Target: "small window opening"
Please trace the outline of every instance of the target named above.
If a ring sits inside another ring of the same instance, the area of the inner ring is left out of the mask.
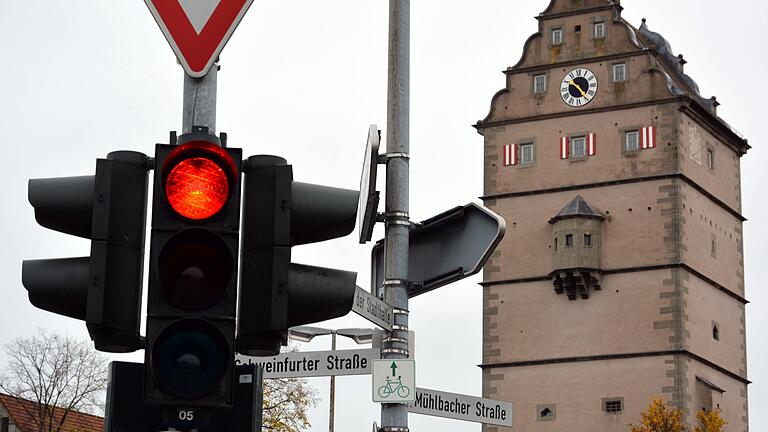
[[[587,248],[591,248],[592,246],[592,235],[590,234],[584,234],[584,247]]]
[[[706,155],[706,159],[707,167],[711,170],[715,169],[714,168],[714,153],[712,149],[707,149]]]
[[[618,413],[622,412],[623,409],[622,404],[622,400],[620,399],[615,399],[613,400],[606,400],[604,403],[604,411],[608,413]]]
[[[554,239],[554,250],[557,251],[558,247],[558,239],[556,236]]]
[[[605,23],[601,22],[599,22],[594,24],[594,35],[595,39],[601,39],[605,37]]]
[[[574,246],[573,245],[573,234],[566,234],[565,239],[565,246],[566,248]]]
[[[625,151],[631,152],[639,150],[639,131],[629,131],[625,133]]]
[[[534,92],[537,93],[545,93],[546,91],[546,75],[544,74],[534,75]]]
[[[520,144],[520,164],[529,164],[534,162],[534,145],[531,143]]]
[[[617,64],[613,65],[613,81],[616,82],[621,82],[626,80],[626,65],[623,63],[619,63],[621,64]]]
[[[576,25],[574,29],[574,31],[578,33],[581,32],[581,25]]]
[[[552,45],[561,45],[563,42],[563,33],[562,29],[553,29],[552,32]]]
[[[719,341],[720,339],[720,335],[719,328],[717,324],[714,324],[712,330],[712,338]]]
[[[710,240],[710,251],[711,257],[715,258],[716,256],[716,240],[714,236],[712,236]]]
[[[553,411],[549,408],[545,408],[544,410],[540,411],[540,417],[542,418],[553,417],[554,415],[554,411]]]
[[[586,156],[586,137],[572,137],[571,140],[571,157],[578,158]]]

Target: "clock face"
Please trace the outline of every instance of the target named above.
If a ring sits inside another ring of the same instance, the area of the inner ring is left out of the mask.
[[[573,107],[580,107],[586,105],[593,99],[597,92],[598,88],[598,82],[597,78],[593,72],[585,68],[578,68],[571,71],[563,78],[560,89],[561,97],[565,103]]]

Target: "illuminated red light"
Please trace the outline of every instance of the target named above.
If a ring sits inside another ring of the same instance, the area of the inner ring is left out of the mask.
[[[168,173],[165,183],[166,197],[172,208],[180,215],[188,219],[201,220],[214,216],[223,208],[229,197],[229,180],[225,171],[215,162],[205,157],[191,157],[179,161]]]

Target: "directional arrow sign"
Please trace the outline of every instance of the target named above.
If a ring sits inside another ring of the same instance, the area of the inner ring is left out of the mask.
[[[347,350],[300,352],[289,352],[270,357],[257,357],[237,355],[235,360],[236,365],[247,364],[255,364],[263,368],[264,379],[347,375],[363,375],[370,374],[372,362],[380,357],[380,351],[376,349],[364,349],[360,350]]]
[[[422,222],[410,233],[409,250],[408,280],[415,284],[409,288],[409,297],[413,297],[479,272],[505,234],[505,221],[498,215],[474,203],[455,208]],[[384,244],[382,239],[375,245],[372,252],[372,282],[373,292],[380,293],[383,288],[384,258]]]
[[[408,406],[408,411],[414,413],[455,419],[494,425],[512,427],[512,404],[508,402],[475,397],[420,388],[416,388],[415,401]]]
[[[190,77],[202,77],[207,73],[250,6],[254,0],[145,0],[146,3],[185,71]]]
[[[367,319],[373,323],[389,331],[392,331],[392,325],[394,320],[393,307],[369,293],[360,287],[356,287],[353,303],[352,311]]]

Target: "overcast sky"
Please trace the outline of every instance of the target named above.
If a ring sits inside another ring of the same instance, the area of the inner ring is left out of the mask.
[[[143,1],[57,0],[6,1],[0,14],[0,124],[6,157],[0,176],[5,192],[2,233],[6,246],[0,249],[0,345],[17,336],[32,334],[38,326],[87,339],[84,323],[35,309],[29,303],[20,279],[21,259],[88,255],[90,243],[37,226],[26,196],[28,178],[94,174],[95,159],[120,148],[152,154],[155,142],[167,142],[168,131],[181,129],[182,70]],[[243,148],[243,155],[274,154],[288,158],[297,180],[357,189],[368,125],[376,122],[386,137],[387,0],[256,0],[221,56],[217,129],[228,133],[230,146]],[[504,86],[503,69],[518,62],[525,40],[538,29],[534,17],[548,6],[549,0],[412,0],[411,85],[411,216],[417,222],[449,208],[472,201],[482,194],[483,138],[470,126],[487,114],[492,95]],[[768,430],[768,386],[768,334],[768,294],[762,287],[768,278],[767,206],[763,195],[768,173],[764,166],[768,158],[758,126],[766,122],[765,43],[768,9],[762,1],[674,0],[624,1],[624,17],[637,27],[645,16],[651,29],[666,35],[676,54],[685,54],[687,72],[698,82],[704,96],[717,95],[720,115],[748,138],[753,148],[743,159],[743,213],[749,220],[745,225],[749,365],[750,393],[750,423],[754,431]],[[480,396],[481,380],[481,291],[477,276],[412,300],[410,327],[415,330],[418,386]],[[352,237],[294,248],[294,261],[358,271],[358,285],[368,288],[370,244],[362,246]],[[337,432],[369,430],[373,421],[379,422],[379,406],[370,402],[370,377],[337,378]],[[480,431],[478,424],[411,415],[411,430]],[[328,378],[310,379],[323,399],[311,414],[312,432],[328,430]],[[368,327],[367,320],[351,316],[319,325],[337,327]],[[326,350],[331,346],[328,336],[301,347],[305,350]],[[141,353],[113,358],[141,362]],[[353,348],[353,342],[339,339],[339,348]],[[378,226],[373,238],[381,238],[384,230]]]

